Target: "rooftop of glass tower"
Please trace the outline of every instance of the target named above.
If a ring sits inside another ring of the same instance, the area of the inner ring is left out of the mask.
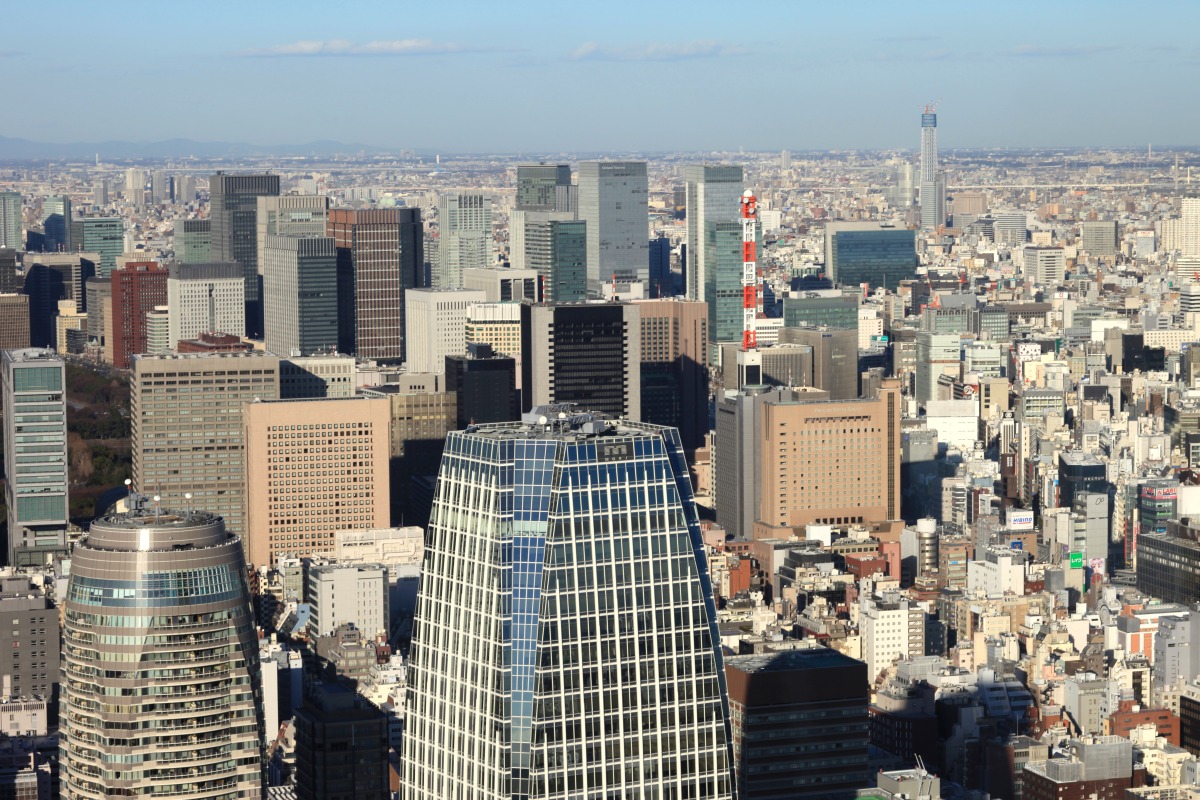
[[[126,512],[108,513],[94,520],[86,540],[87,547],[114,550],[171,550],[209,547],[224,544],[233,537],[225,531],[221,516],[209,512],[192,510],[180,511],[142,505]]]

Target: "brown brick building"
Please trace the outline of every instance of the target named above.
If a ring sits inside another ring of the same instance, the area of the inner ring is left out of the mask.
[[[167,287],[168,269],[157,262],[129,262],[111,272],[112,295],[112,364],[119,369],[131,368],[133,354],[147,353],[147,314],[153,311],[156,306],[164,306],[168,303]]]

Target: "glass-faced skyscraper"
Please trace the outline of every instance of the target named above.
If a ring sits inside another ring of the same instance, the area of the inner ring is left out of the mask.
[[[258,197],[280,195],[280,179],[278,175],[267,174],[233,175],[218,172],[210,177],[211,260],[223,262],[236,262],[242,266],[245,280],[246,325],[248,334],[257,335],[262,333],[262,306],[259,288],[261,267],[258,263],[257,222]]]
[[[72,552],[71,572],[64,607],[62,699],[60,725],[60,775],[63,799],[88,800],[115,797],[149,797],[246,799],[263,797],[262,741],[264,732],[258,648],[240,539],[226,531],[221,518],[203,511],[163,511],[135,500],[133,511],[100,516]]]
[[[731,761],[723,667],[698,520],[677,430],[645,424],[607,421],[558,405],[533,410],[523,423],[496,423],[449,434],[437,482],[415,617],[404,750],[404,787],[408,800],[615,797],[731,798]]]
[[[919,196],[921,221],[922,227],[935,229],[945,223],[945,185],[944,178],[938,170],[937,151],[937,117],[933,106],[926,106],[922,115],[921,132],[921,154]]]

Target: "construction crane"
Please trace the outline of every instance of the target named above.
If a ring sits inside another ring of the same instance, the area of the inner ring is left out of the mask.
[[[743,352],[749,352],[757,350],[758,277],[757,256],[757,214],[756,199],[752,191],[747,188],[741,199],[741,215],[743,234]]]

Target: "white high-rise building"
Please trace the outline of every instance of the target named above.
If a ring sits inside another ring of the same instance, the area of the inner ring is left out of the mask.
[[[927,106],[921,118],[921,155],[919,192],[921,223],[922,227],[935,229],[945,223],[945,185],[944,178],[938,169],[937,150],[937,117],[932,106]]]
[[[244,278],[241,267],[234,263],[216,263],[194,264],[170,263],[167,283],[168,303],[168,339],[171,350],[177,347],[179,341],[196,339],[202,332],[217,332],[240,336],[245,330]]]
[[[882,670],[889,668],[899,657],[915,657],[924,655],[924,612],[902,596],[887,593],[880,597],[864,590],[860,604],[860,631],[862,639],[862,660],[867,663],[869,681],[874,682]]]
[[[1200,258],[1200,196],[1182,197],[1178,237],[1178,247],[1180,251],[1180,255],[1186,258]]]
[[[385,565],[359,563],[353,564],[331,563],[311,565],[306,573],[305,602],[310,605],[312,613],[309,624],[310,631],[316,636],[329,634],[343,624],[353,624],[366,638],[390,634],[389,611],[389,570]]]
[[[147,181],[147,171],[140,168],[128,168],[125,172],[125,186],[124,193],[127,200],[139,205],[144,201],[145,189]]]
[[[741,219],[741,199],[744,189],[744,174],[741,165],[687,165],[684,170],[686,206],[686,297],[691,300],[705,301],[706,260],[705,233],[708,222],[733,222]]]
[[[646,162],[606,162],[592,161],[579,164],[578,218],[587,222],[587,280],[589,293],[600,293],[602,282],[610,280],[615,273],[618,280],[638,279],[649,285],[649,228],[647,199],[648,183]]]
[[[445,356],[466,354],[466,329],[470,306],[488,301],[484,290],[464,289],[410,289],[405,294],[407,357],[406,365],[409,372],[442,374],[445,369]]]
[[[733,787],[724,668],[699,525],[678,431],[648,424],[610,421],[556,407],[535,408],[523,422],[486,424],[448,434],[435,490],[414,623],[403,748],[403,794],[410,800],[621,797],[730,799]]]
[[[441,196],[439,206],[437,261],[431,275],[431,288],[454,289],[463,287],[463,270],[468,269],[483,268],[492,264],[492,201],[489,195],[474,193],[448,193]]]
[[[1065,273],[1065,250],[1060,247],[1048,247],[1028,246],[1023,249],[1024,260],[1022,270],[1025,277],[1041,287],[1057,287],[1062,283]]]

